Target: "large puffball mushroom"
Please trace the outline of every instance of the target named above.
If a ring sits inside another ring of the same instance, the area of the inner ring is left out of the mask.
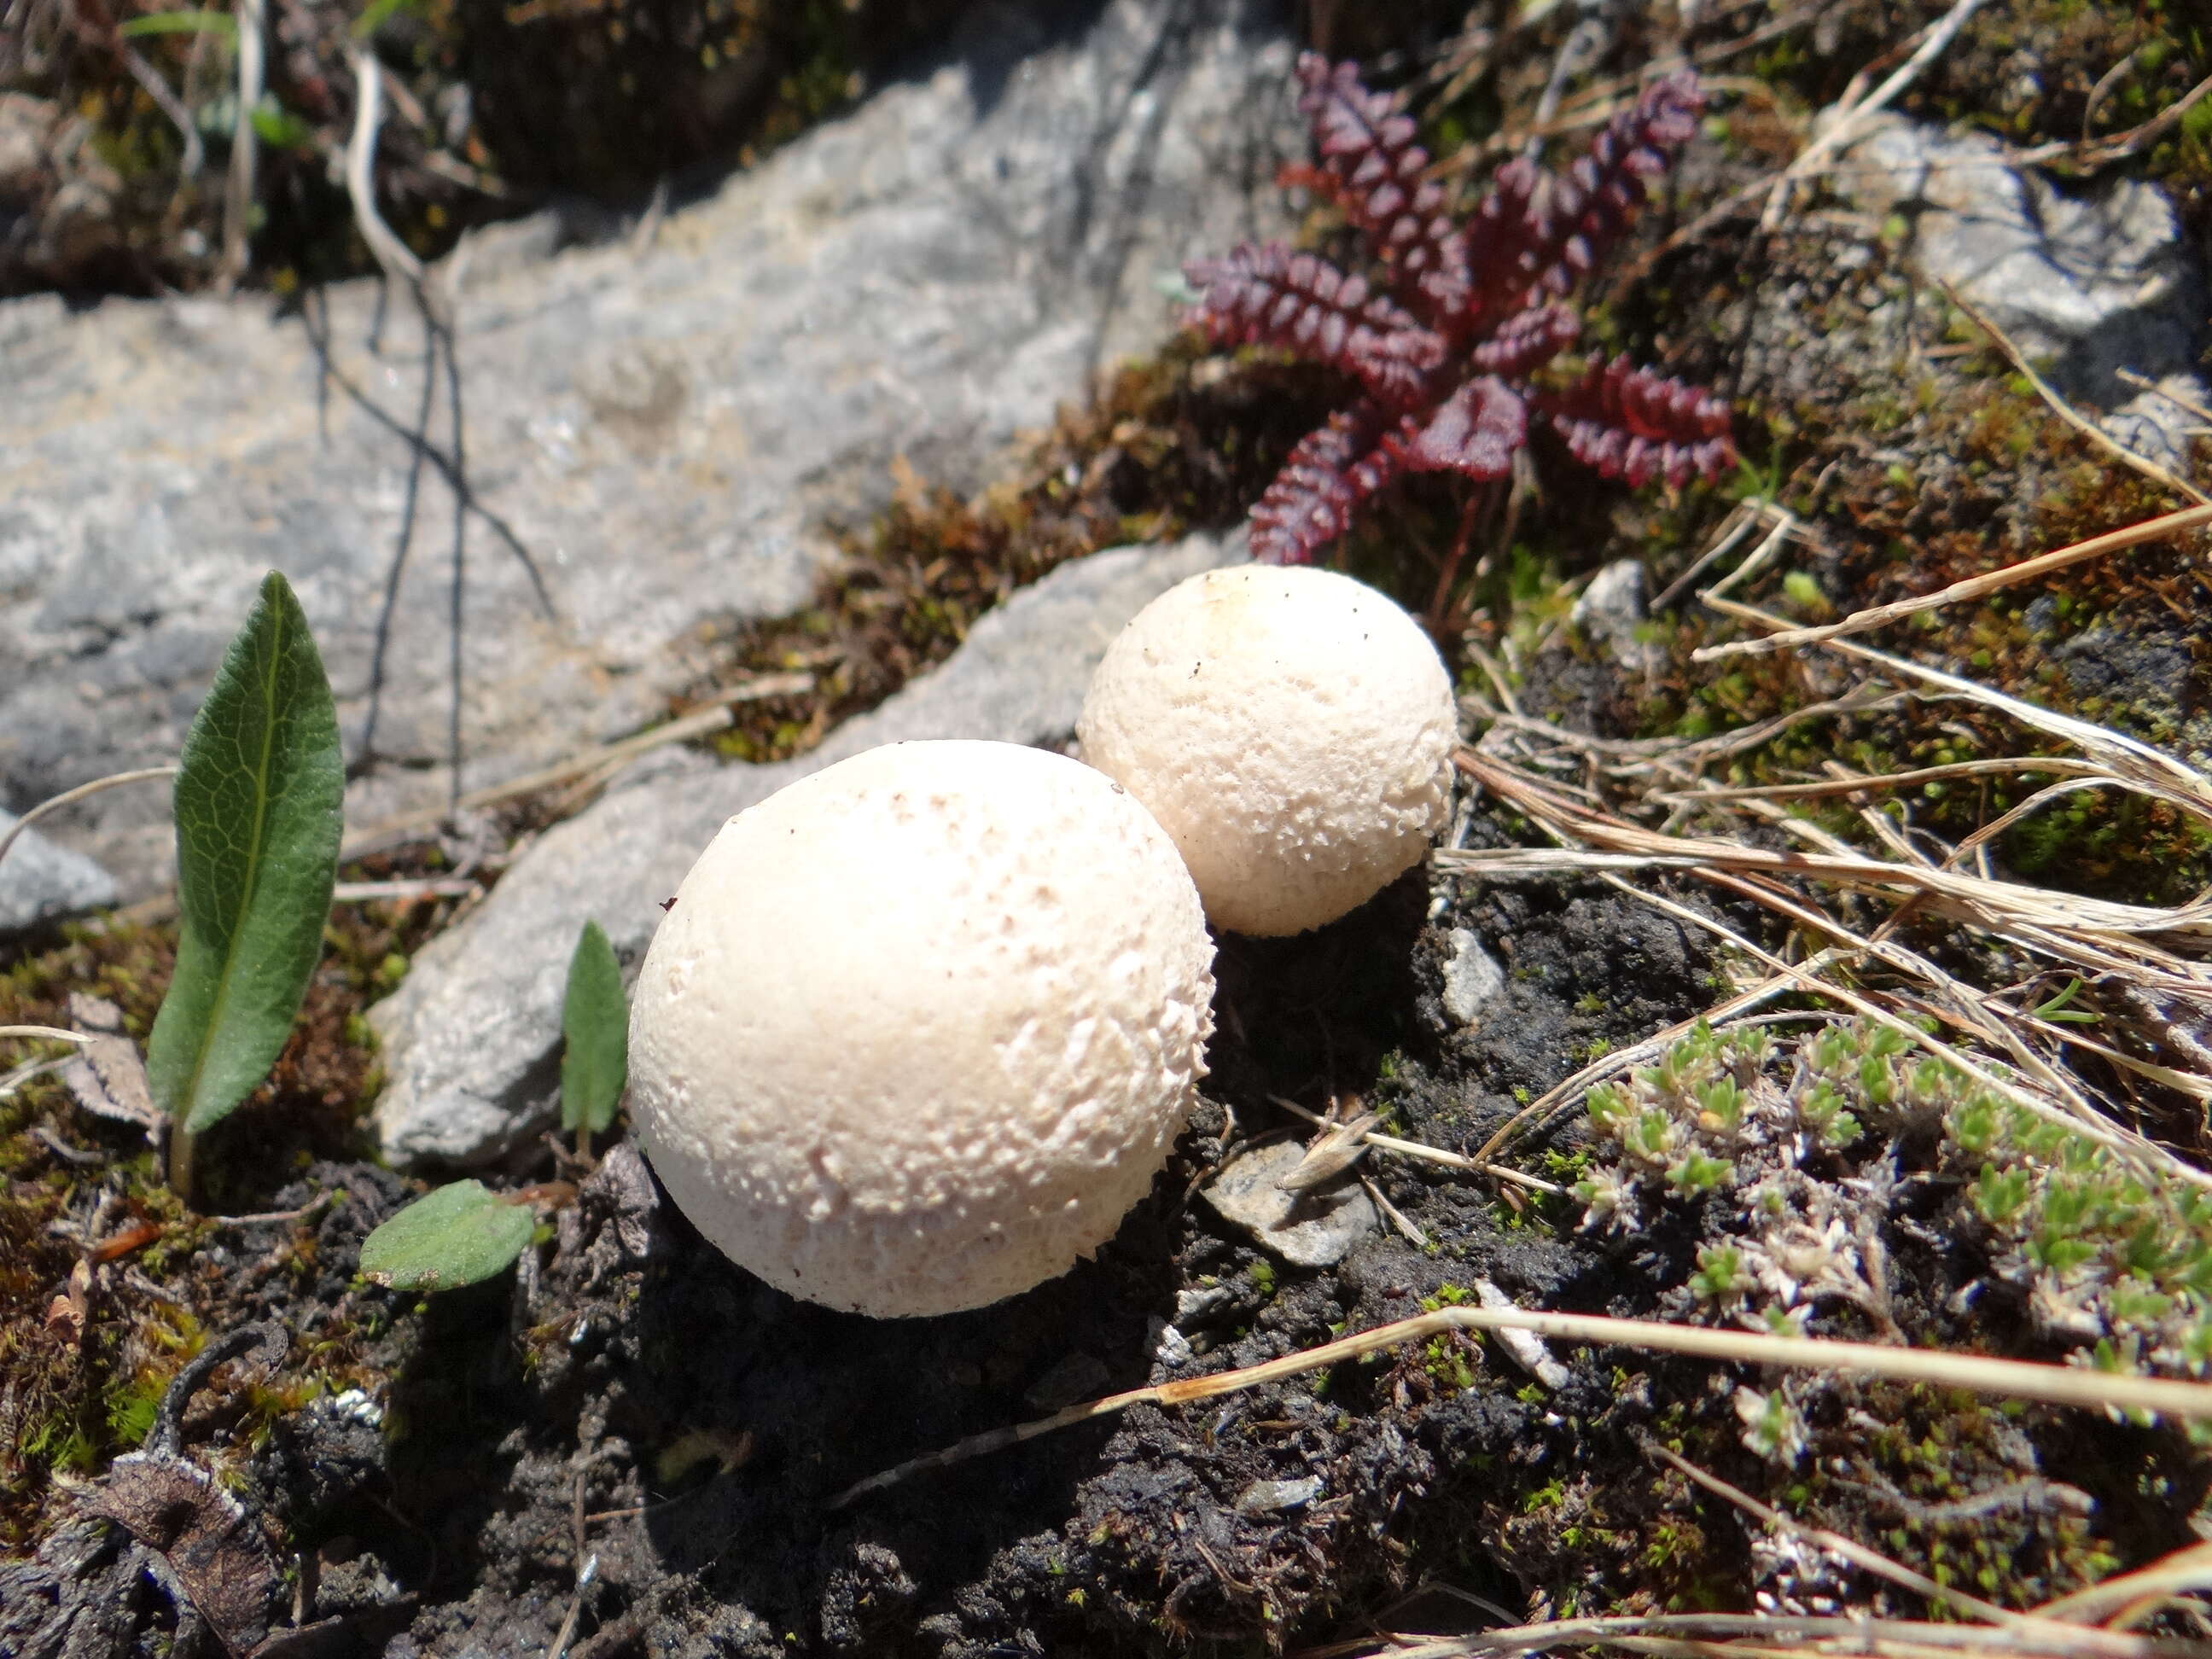
[[[1143,808],[1104,775],[1062,757],[1007,744],[939,740],[866,751],[799,781],[728,821],[687,876],[648,950],[632,1000],[629,1104],[653,1169],[685,1215],[735,1262],[791,1295],[880,1317],[943,1314],[988,1304],[1062,1273],[1109,1238],[1161,1169],[1193,1099],[1212,1023],[1212,949],[1197,893],[1172,843]]]
[[[1420,625],[1386,596],[1348,577],[1309,567],[1247,566],[1212,570],[1178,584],[1143,609],[1113,642],[1091,681],[1078,729],[1084,759],[1125,786],[1162,823],[1183,856],[1215,926],[1249,935],[1289,935],[1330,922],[1361,904],[1420,859],[1449,811],[1449,756],[1457,729],[1451,681]]]

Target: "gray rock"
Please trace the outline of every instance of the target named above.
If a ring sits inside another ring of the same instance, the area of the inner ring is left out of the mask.
[[[1640,560],[1623,559],[1610,562],[1595,573],[1577,597],[1570,614],[1570,623],[1587,638],[1603,646],[1620,666],[1628,672],[1651,675],[1665,664],[1665,653],[1656,642],[1638,638],[1638,629],[1647,621],[1646,573]]]
[[[1276,223],[1275,164],[1301,147],[1280,18],[1257,0],[1108,0],[1075,25],[1042,8],[984,7],[938,68],[888,87],[641,236],[580,247],[515,226],[465,242],[436,274],[458,315],[471,488],[465,643],[467,787],[494,785],[645,724],[706,669],[702,633],[735,619],[801,609],[835,548],[829,526],[861,522],[890,501],[896,457],[957,490],[980,486],[995,454],[1120,354],[1154,347],[1171,325],[1160,276]],[[338,286],[297,317],[253,301],[112,301],[78,314],[52,296],[0,303],[0,800],[20,807],[105,772],[168,761],[265,568],[282,567],[298,588],[337,688],[350,757],[361,742],[376,617],[403,512],[422,345],[410,306],[397,298],[375,345],[376,285]],[[356,830],[445,800],[446,585],[453,498],[434,471],[422,480],[415,550],[403,577],[376,747],[396,762],[356,782],[347,805]],[[132,898],[168,880],[171,836],[156,791],[102,795],[55,827],[54,838],[102,860]],[[546,612],[494,518],[537,560],[551,602]]]
[[[1442,1002],[1448,1015],[1462,1027],[1474,1024],[1485,1007],[1504,990],[1503,969],[1484,947],[1478,935],[1468,928],[1453,928],[1448,937],[1452,953],[1444,966]]]
[[[1064,566],[978,621],[955,656],[869,714],[848,723],[808,756],[772,765],[719,768],[687,754],[636,769],[587,811],[550,831],[514,865],[481,908],[422,950],[398,991],[368,1013],[382,1042],[388,1081],[375,1113],[380,1146],[394,1164],[483,1163],[546,1123],[557,1088],[559,1012],[573,940],[586,919],[599,920],[626,964],[635,964],[688,868],[726,818],[804,775],[878,744],[953,736],[1042,744],[1071,733],[1091,671],[1119,627],[1154,595],[1184,577],[1244,555],[1241,535],[1223,542],[1195,536],[1171,547],[1118,549]]]
[[[1294,1480],[1266,1480],[1251,1482],[1238,1495],[1233,1507],[1239,1515],[1252,1516],[1296,1510],[1308,1506],[1321,1496],[1325,1487],[1322,1477],[1312,1476]]]
[[[20,832],[0,863],[0,937],[19,933],[42,923],[116,903],[118,896],[113,878],[94,860],[58,845],[33,829]],[[19,823],[17,816],[0,809],[0,837]]]
[[[1926,276],[1947,281],[2033,356],[2054,357],[2046,371],[2063,395],[2100,416],[2106,430],[2136,451],[2170,465],[2185,459],[2194,417],[2156,392],[2130,387],[2117,372],[2129,369],[2200,404],[2207,391],[2194,370],[2197,337],[2206,313],[2205,285],[2182,240],[2175,208],[2157,186],[2118,179],[2079,198],[2058,193],[2037,173],[2012,167],[2000,142],[1979,131],[1954,133],[1886,114],[1842,154],[1834,175],[1837,186],[1867,212],[1905,215],[1911,221],[1913,256]]]
[[[1322,1268],[1338,1262],[1358,1240],[1378,1229],[1381,1217],[1363,1187],[1350,1182],[1334,1188],[1290,1193],[1277,1184],[1302,1162],[1304,1149],[1294,1142],[1282,1141],[1260,1147],[1233,1159],[1200,1194],[1223,1218],[1250,1233],[1259,1243],[1295,1267]]]

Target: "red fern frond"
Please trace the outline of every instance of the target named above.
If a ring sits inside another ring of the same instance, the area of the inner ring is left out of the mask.
[[[1505,163],[1494,175],[1492,187],[1476,210],[1469,321],[1492,320],[1570,292],[1626,230],[1646,197],[1645,179],[1664,173],[1674,152],[1693,134],[1705,101],[1693,76],[1686,73],[1652,83],[1632,108],[1616,114],[1562,179],[1522,157]]]
[[[1536,295],[1558,258],[1553,205],[1559,182],[1526,158],[1516,158],[1501,166],[1494,173],[1491,189],[1476,207],[1468,239],[1473,270],[1464,325],[1474,331],[1522,309]]]
[[[1395,423],[1372,401],[1365,400],[1331,416],[1327,423],[1302,439],[1250,513],[1250,549],[1256,562],[1273,564],[1310,563],[1318,550],[1341,536],[1361,505],[1395,477],[1403,465],[1398,453],[1381,441]]]
[[[1588,152],[1572,165],[1557,207],[1558,228],[1564,230],[1556,267],[1547,274],[1546,287],[1562,293],[1578,282],[1626,230],[1647,196],[1645,180],[1664,174],[1675,151],[1694,134],[1705,102],[1693,76],[1686,72],[1656,82],[1647,88],[1634,108],[1619,113],[1595,137]]]
[[[1662,474],[1671,487],[1680,488],[1694,471],[1711,481],[1733,464],[1735,455],[1726,403],[1692,386],[1633,365],[1623,356],[1590,368],[1576,386],[1538,399],[1538,406],[1565,439],[1571,453],[1601,474],[1638,486]]]
[[[1479,480],[1499,479],[1510,472],[1513,456],[1526,442],[1526,406],[1522,398],[1497,379],[1486,377],[1464,385],[1424,421],[1405,416],[1398,433],[1385,438],[1383,447],[1408,471],[1452,471]]]
[[[1424,400],[1425,379],[1444,360],[1444,342],[1385,296],[1373,293],[1363,277],[1346,276],[1323,259],[1272,243],[1239,246],[1222,259],[1194,263],[1186,268],[1186,277],[1204,294],[1188,317],[1217,344],[1258,343],[1279,347],[1357,375],[1372,397],[1399,408]]]
[[[1306,52],[1297,60],[1297,73],[1305,89],[1298,106],[1310,119],[1324,173],[1335,182],[1330,193],[1379,258],[1414,278],[1400,294],[1433,322],[1458,310],[1464,304],[1467,250],[1445,209],[1443,188],[1424,176],[1431,161],[1425,149],[1414,142],[1415,124],[1400,111],[1395,99],[1365,88],[1352,62],[1333,65],[1316,53]]]
[[[1596,365],[1565,389],[1539,393],[1528,381],[1578,337],[1579,319],[1563,301],[1628,227],[1654,178],[1694,132],[1704,99],[1689,74],[1657,82],[1601,129],[1565,179],[1521,159],[1506,163],[1462,228],[1449,216],[1412,123],[1392,97],[1368,90],[1352,63],[1334,65],[1310,52],[1297,65],[1319,161],[1285,168],[1283,182],[1307,187],[1339,206],[1379,267],[1376,287],[1314,256],[1267,243],[1186,268],[1204,295],[1188,317],[1218,344],[1265,343],[1355,375],[1364,395],[1299,443],[1251,514],[1253,556],[1265,562],[1304,563],[1346,530],[1361,505],[1403,471],[1449,471],[1480,480],[1506,477],[1533,418],[1550,421],[1577,458],[1603,475],[1640,485],[1658,476],[1679,488],[1695,472],[1714,478],[1734,459],[1727,407],[1716,397],[1619,360]]]
[[[1476,345],[1468,356],[1476,370],[1511,379],[1523,378],[1548,362],[1577,338],[1581,324],[1572,311],[1561,305],[1549,303],[1510,317],[1490,337]]]

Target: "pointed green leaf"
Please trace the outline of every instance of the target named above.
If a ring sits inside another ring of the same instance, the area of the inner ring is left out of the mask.
[[[620,965],[607,935],[594,920],[583,927],[569,966],[563,1012],[564,1051],[562,1069],[562,1124],[566,1130],[584,1127],[595,1133],[605,1130],[611,1122],[626,1081],[628,1015]]]
[[[133,18],[120,24],[115,32],[122,37],[135,38],[184,33],[209,33],[222,36],[227,41],[234,42],[238,35],[236,21],[229,13],[201,9],[160,12]]]
[[[536,1222],[530,1206],[505,1200],[471,1179],[442,1187],[404,1208],[373,1231],[362,1243],[358,1271],[371,1280],[399,1289],[428,1291],[455,1288],[493,1277],[513,1263],[532,1237]]]
[[[283,574],[271,571],[245,625],[231,644],[185,742],[174,794],[181,925],[174,975],[149,1040],[148,1072],[156,1100],[189,1133],[200,1133],[228,1113],[264,1079],[283,1046],[321,950],[342,829],[343,775],[333,699],[303,613]]]

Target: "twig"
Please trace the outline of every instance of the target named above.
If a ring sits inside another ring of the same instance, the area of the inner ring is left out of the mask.
[[[2157,796],[2200,817],[2212,812],[2212,784],[2194,769],[2148,744],[2090,721],[2048,710],[1983,684],[1853,641],[1837,641],[1825,643],[1825,648],[1876,666],[1886,677],[1917,682],[1947,695],[1994,709],[2026,726],[2069,742],[2138,790]],[[1730,613],[1772,627],[1778,620],[1743,607],[1731,607]]]
[[[334,1189],[319,1194],[305,1205],[291,1210],[206,1218],[214,1225],[235,1227],[295,1223],[318,1212],[332,1202],[337,1194]]]
[[[1748,534],[1758,520],[1758,514],[1753,503],[1744,501],[1731,512],[1714,542],[1664,588],[1648,607],[1652,613],[1666,610],[1712,564],[1724,556]]]
[[[1047,1418],[968,1437],[943,1450],[896,1466],[855,1484],[830,1500],[834,1510],[928,1469],[942,1468],[1139,1405],[1178,1405],[1237,1393],[1453,1331],[1494,1332],[1514,1328],[1568,1344],[1631,1348],[1711,1360],[1918,1382],[2094,1411],[2140,1410],[2192,1420],[2212,1420],[2212,1384],[1946,1352],[1584,1315],[1459,1305],[1437,1310],[1257,1365],[1127,1391],[1074,1407]]]
[[[110,1161],[107,1154],[97,1150],[76,1147],[65,1141],[44,1124],[35,1124],[28,1131],[30,1137],[55,1157],[71,1167],[82,1169],[96,1167]]]
[[[1928,32],[1917,51],[1870,95],[1846,109],[1839,108],[1831,127],[1796,157],[1775,182],[1759,223],[1761,233],[1771,233],[1780,222],[1795,183],[1825,169],[1832,155],[1864,134],[1873,117],[1901,94],[1947,48],[1984,0],[1958,0]]]
[[[185,179],[197,179],[204,163],[204,148],[196,119],[167,81],[119,31],[112,42],[116,55],[136,82],[178,130],[184,146],[179,162],[179,175]]]
[[[2212,523],[2212,506],[2198,506],[2179,510],[1982,574],[1959,581],[1936,592],[1863,610],[1831,624],[1784,629],[1761,638],[1730,641],[1693,650],[1691,660],[1700,662],[1791,648],[1865,632],[1929,610],[1974,599],[2096,556],[2184,532]]]
[[[2135,154],[2162,137],[2200,100],[2212,93],[2212,77],[2206,77],[2161,112],[2132,129],[2101,141],[2060,141],[2015,152],[2010,158],[2014,166],[2033,165],[2064,157],[2088,168],[2099,168]]]
[[[475,811],[535,793],[621,764],[644,753],[726,727],[733,719],[727,710],[734,704],[811,691],[817,682],[811,673],[767,675],[727,689],[659,726],[569,757],[522,777],[463,794],[457,804],[461,810]],[[362,830],[346,838],[342,856],[351,858],[408,834],[436,825],[447,814],[434,811],[401,816]]]
[[[481,884],[472,878],[435,878],[338,883],[332,890],[333,904],[356,903],[386,900],[409,901],[434,897],[463,897],[477,891]]]
[[[1961,1654],[1984,1659],[2209,1659],[2212,1644],[2082,1628],[2006,1627],[1876,1618],[1853,1611],[1841,1614],[1685,1613],[1605,1616],[1555,1620],[1427,1639],[1376,1637],[1308,1651],[1300,1659],[1368,1654],[1395,1659],[1478,1659],[1541,1654],[1559,1649],[1608,1648],[1640,1655],[1735,1656],[1740,1659],[1799,1659],[1807,1652],[1883,1655],[1887,1659],[1945,1659]]]
[[[173,764],[113,774],[76,787],[39,804],[23,815],[0,836],[0,860],[3,860],[17,836],[40,819],[97,793],[122,785],[175,775],[179,769]]]
[[[2160,1598],[2212,1585],[2212,1543],[2199,1543],[2179,1549],[2140,1570],[2112,1577],[2051,1601],[2035,1610],[2044,1619],[2094,1623],[2108,1610],[2148,1596]]]
[[[2115,376],[2125,384],[2149,392],[2174,405],[2185,413],[2208,422],[2212,422],[2212,407],[2182,395],[2151,379],[2133,370],[2123,368],[2115,370]],[[2205,84],[2212,88],[2212,81]]]
[[[250,265],[250,219],[255,195],[258,136],[252,120],[264,91],[264,63],[262,0],[236,0],[238,70],[237,106],[233,126],[232,149],[225,204],[225,281],[234,284],[243,277]]]
[[[82,1045],[89,1044],[98,1040],[94,1035],[78,1032],[65,1029],[38,1024],[0,1025],[0,1038],[66,1042]]]
[[[1482,1174],[1550,1195],[1557,1195],[1565,1190],[1559,1185],[1506,1166],[1369,1130],[1357,1137],[1358,1142],[1419,1160],[1459,1170]],[[1328,1120],[1286,1098],[1271,1094],[1267,1097],[1273,1103],[1318,1126],[1327,1124]]]
[[[2039,772],[2106,778],[2106,769],[2096,763],[2063,756],[1987,758],[1880,775],[1856,775],[1796,783],[1734,787],[1711,786],[1691,790],[1653,793],[1650,799],[1673,805],[1717,804],[1742,800],[1821,798],[1910,787],[1930,781],[1972,776]]]
[[[1804,1525],[1654,1441],[1644,1445],[1646,1453],[1668,1463],[1694,1482],[1754,1516],[1776,1531],[1803,1540],[1929,1601],[1948,1603],[1991,1623],[2007,1626],[2039,1626],[2051,1621],[2005,1608],[1940,1583],[1832,1530]]]
[[[380,265],[395,280],[421,287],[425,278],[424,266],[382,219],[375,203],[374,179],[374,159],[382,116],[383,81],[380,64],[366,47],[356,43],[349,53],[356,86],[355,119],[345,153],[344,178],[348,194],[362,237]]]

